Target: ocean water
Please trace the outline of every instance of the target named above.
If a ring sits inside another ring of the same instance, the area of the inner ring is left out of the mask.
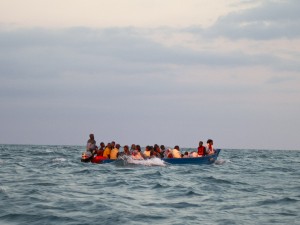
[[[167,165],[158,159],[150,160],[137,164],[130,163],[126,164],[115,163],[109,164],[93,164],[80,162],[80,157],[85,148],[81,146],[48,146],[18,145],[0,145],[0,224],[16,224],[20,225],[37,224],[64,224],[68,225],[79,224],[195,224],[300,224],[300,151],[238,150],[222,149],[218,159],[214,165]]]

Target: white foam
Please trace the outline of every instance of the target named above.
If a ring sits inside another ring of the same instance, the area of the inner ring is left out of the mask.
[[[51,160],[54,162],[63,162],[67,160],[64,158],[56,158]]]
[[[7,188],[3,186],[0,186],[0,192],[5,193],[6,193]]]
[[[130,156],[123,156],[119,158],[125,161],[129,164],[141,165],[148,166],[166,166],[165,162],[162,160],[158,158],[142,159],[134,159]]]
[[[218,165],[222,165],[228,162],[231,162],[228,160],[219,159],[215,161],[215,164]]]
[[[158,158],[154,158],[142,160],[137,160],[130,158],[128,158],[127,162],[133,164],[148,166],[166,166],[164,161]]]

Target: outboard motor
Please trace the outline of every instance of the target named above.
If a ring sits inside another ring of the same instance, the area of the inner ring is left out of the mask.
[[[89,152],[83,152],[81,158],[81,162],[90,162],[93,155]]]

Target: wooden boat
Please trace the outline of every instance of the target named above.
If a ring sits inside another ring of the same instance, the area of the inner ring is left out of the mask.
[[[184,158],[162,158],[163,161],[169,164],[211,164],[215,162],[221,150],[222,149],[215,149],[215,154],[209,155],[202,157]],[[111,163],[117,161],[121,160],[120,159],[116,160],[104,159],[106,160],[101,160],[100,164]]]

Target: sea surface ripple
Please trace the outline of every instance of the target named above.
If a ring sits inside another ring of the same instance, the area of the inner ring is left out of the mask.
[[[211,165],[168,165],[159,160],[136,164],[129,163],[95,164],[80,162],[80,157],[85,148],[81,146],[46,146],[24,145],[0,145],[0,224],[38,224],[64,224],[68,225],[83,224],[228,224],[300,224],[300,151],[242,150],[223,149],[216,163]]]

